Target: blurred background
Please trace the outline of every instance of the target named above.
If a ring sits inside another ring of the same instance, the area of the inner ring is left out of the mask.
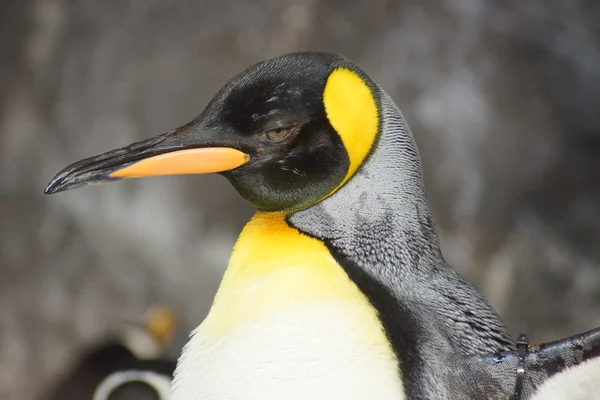
[[[252,213],[223,178],[213,176],[157,178],[92,187],[48,197],[41,194],[50,177],[69,163],[167,131],[195,117],[226,80],[257,61],[296,50],[319,50],[343,53],[355,61],[396,100],[411,126],[423,158],[426,183],[445,254],[450,263],[488,298],[514,333],[527,332],[536,343],[600,327],[600,3],[592,0],[546,1],[453,0],[435,3],[416,0],[295,0],[291,1],[195,0],[3,0],[0,15],[0,400],[33,400],[49,389],[86,347],[104,338],[123,321],[137,320],[155,302],[172,305],[181,315],[181,329],[170,351],[176,356],[187,335],[205,316],[238,232]]]

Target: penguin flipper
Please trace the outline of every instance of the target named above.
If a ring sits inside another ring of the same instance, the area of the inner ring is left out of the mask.
[[[596,385],[595,382],[600,382],[600,327],[587,332],[544,344],[530,346],[524,355],[522,365],[524,371],[520,399],[529,399],[548,398],[547,393],[557,393],[563,385],[566,394],[578,390],[586,396],[595,395],[600,399],[600,384]],[[466,398],[506,399],[513,398],[517,384],[517,370],[520,361],[518,349],[510,352],[456,357],[449,363],[450,367],[447,374],[447,385],[450,397],[458,399]],[[598,393],[586,393],[598,390]],[[579,384],[580,388],[574,387]]]

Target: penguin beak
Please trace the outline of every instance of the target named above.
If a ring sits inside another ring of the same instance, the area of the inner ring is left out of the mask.
[[[65,168],[54,177],[46,188],[45,193],[50,194],[72,189],[91,184],[130,178],[171,175],[198,174],[225,172],[239,167],[244,164],[250,159],[249,155],[230,146],[234,141],[225,139],[216,131],[208,130],[199,134],[198,124],[193,122],[184,126],[151,139],[132,144],[125,147],[79,161]]]

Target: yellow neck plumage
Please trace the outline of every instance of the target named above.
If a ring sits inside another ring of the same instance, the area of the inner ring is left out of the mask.
[[[287,224],[282,213],[257,212],[243,230],[236,244],[228,266],[210,312],[200,328],[204,334],[221,336],[264,317],[274,316],[283,312],[292,312],[296,309],[330,301],[356,302],[356,313],[365,312],[375,317],[376,313],[367,299],[354,284],[343,269],[335,260],[323,243],[301,233]]]

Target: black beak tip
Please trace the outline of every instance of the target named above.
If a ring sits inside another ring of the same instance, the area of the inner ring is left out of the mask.
[[[90,185],[113,181],[117,181],[121,178],[111,178],[105,174],[98,175],[94,174],[90,176],[74,173],[70,170],[68,171],[60,172],[50,181],[44,191],[44,194],[49,195],[74,189]]]
[[[44,191],[44,194],[48,195],[57,193],[68,190],[74,186],[73,178],[71,175],[71,171],[68,167],[56,174],[50,181]]]
[[[80,163],[75,163],[65,168],[54,176],[50,181],[43,193],[49,195],[65,191],[86,185],[81,180],[81,174],[78,169]]]
[[[49,183],[44,191],[44,194],[48,195],[56,193],[62,191],[60,187],[60,182],[61,184],[62,179],[54,177]]]

